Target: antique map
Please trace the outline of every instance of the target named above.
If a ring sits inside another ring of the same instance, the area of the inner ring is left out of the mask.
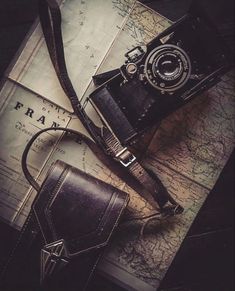
[[[216,181],[235,144],[235,113],[234,72],[229,72],[214,88],[164,120],[155,135],[145,156],[145,165],[157,173],[171,194],[184,206],[185,210],[182,215],[172,218],[168,221],[150,221],[143,235],[140,235],[143,222],[138,224],[135,222],[121,229],[122,235],[118,234],[112,246],[104,259],[104,270],[113,268],[113,273],[118,268],[125,270],[125,274],[121,274],[122,279],[126,274],[127,280],[131,280],[137,290],[155,290],[166,272],[174,257],[193,220]],[[142,284],[143,281],[153,287]],[[131,278],[134,274],[135,279]]]
[[[128,290],[156,290],[172,261],[196,215],[216,181],[234,147],[235,141],[235,113],[234,72],[229,72],[216,86],[164,120],[154,136],[143,158],[143,163],[157,173],[168,190],[186,209],[182,215],[164,220],[134,221],[121,225],[98,267],[99,271]],[[7,80],[1,89],[0,120],[3,125],[0,132],[1,145],[0,158],[0,218],[20,230],[29,212],[31,204],[36,194],[24,179],[20,164],[21,155],[28,139],[41,128],[52,126],[67,126],[86,133],[79,120],[72,114],[70,105],[57,80],[47,53],[40,26],[36,23],[18,57],[6,74]],[[137,45],[144,45],[160,32],[170,25],[170,21],[138,2],[130,0],[98,0],[94,8],[91,0],[67,0],[62,2],[63,31],[67,66],[78,95],[85,101],[90,91],[94,88],[91,77],[95,74],[119,67],[123,63],[125,52]],[[138,215],[150,214],[154,211],[140,196],[112,173],[93,155],[87,146],[74,138],[59,133],[43,135],[35,144],[30,154],[29,165],[32,172],[41,184],[49,167],[55,160],[60,159],[81,169],[129,193],[130,199],[129,210]],[[86,109],[90,116],[96,114],[88,104]]]

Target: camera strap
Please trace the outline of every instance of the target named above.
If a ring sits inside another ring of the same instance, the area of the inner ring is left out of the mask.
[[[138,182],[141,186],[138,191],[149,203],[155,207],[159,207],[161,211],[174,215],[182,212],[183,209],[170,195],[157,176],[144,168],[138,161],[135,155],[126,147],[121,144],[121,143],[107,127],[100,128],[95,125],[85,112],[74,89],[68,74],[65,61],[61,25],[61,14],[59,6],[56,0],[39,0],[39,15],[42,28],[49,54],[60,83],[65,93],[70,101],[75,114],[76,114],[91,136],[104,152],[120,163]]]

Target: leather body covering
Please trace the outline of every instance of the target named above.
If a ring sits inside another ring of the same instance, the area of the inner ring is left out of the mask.
[[[61,161],[57,161],[51,168],[37,195],[29,215],[19,236],[17,244],[12,252],[11,256],[2,273],[0,285],[0,290],[25,290],[48,290],[52,291],[67,290],[85,290],[104,248],[108,243],[113,232],[118,223],[123,211],[127,205],[129,198],[127,194]]]

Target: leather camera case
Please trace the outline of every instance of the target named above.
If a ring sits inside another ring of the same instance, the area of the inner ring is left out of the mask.
[[[16,246],[11,255],[10,259],[5,267],[4,274],[0,285],[3,290],[57,290],[85,290],[104,248],[108,243],[112,235],[129,200],[128,194],[117,189],[61,161],[57,161],[51,168],[37,195],[32,207],[30,214],[21,232]]]

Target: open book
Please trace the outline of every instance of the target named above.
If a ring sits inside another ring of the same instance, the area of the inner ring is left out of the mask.
[[[215,183],[234,147],[235,127],[235,116],[234,107],[235,95],[233,89],[234,72],[229,72],[219,84],[164,120],[154,136],[143,158],[145,165],[157,173],[169,191],[186,210],[183,214],[161,222],[153,220],[148,223],[143,234],[141,230],[144,222],[136,221],[121,227],[111,246],[107,250],[97,269],[128,290],[156,290],[173,259],[198,211]],[[43,128],[58,125],[75,129],[87,134],[80,121],[72,114],[69,102],[62,90],[50,61],[41,30],[40,25],[36,22],[11,66],[6,73],[0,94],[0,120],[1,124],[0,137],[1,142],[0,159],[0,219],[18,229],[22,228],[36,194],[29,186],[22,173],[20,162],[22,153],[27,142],[34,133]],[[119,67],[124,62],[124,54],[134,46],[146,43],[170,25],[170,21],[135,0],[97,0],[95,4],[93,0],[66,0],[61,3],[63,26],[63,33],[67,67],[76,91],[84,103],[89,93],[93,90],[92,75]],[[41,184],[49,167],[55,160],[60,159],[114,185],[130,194],[130,209],[139,215],[150,214],[153,210],[142,198],[101,163],[84,144],[58,133],[45,133],[34,145],[29,157],[29,166],[31,171]],[[96,119],[95,113],[89,105],[85,108],[89,115]]]

